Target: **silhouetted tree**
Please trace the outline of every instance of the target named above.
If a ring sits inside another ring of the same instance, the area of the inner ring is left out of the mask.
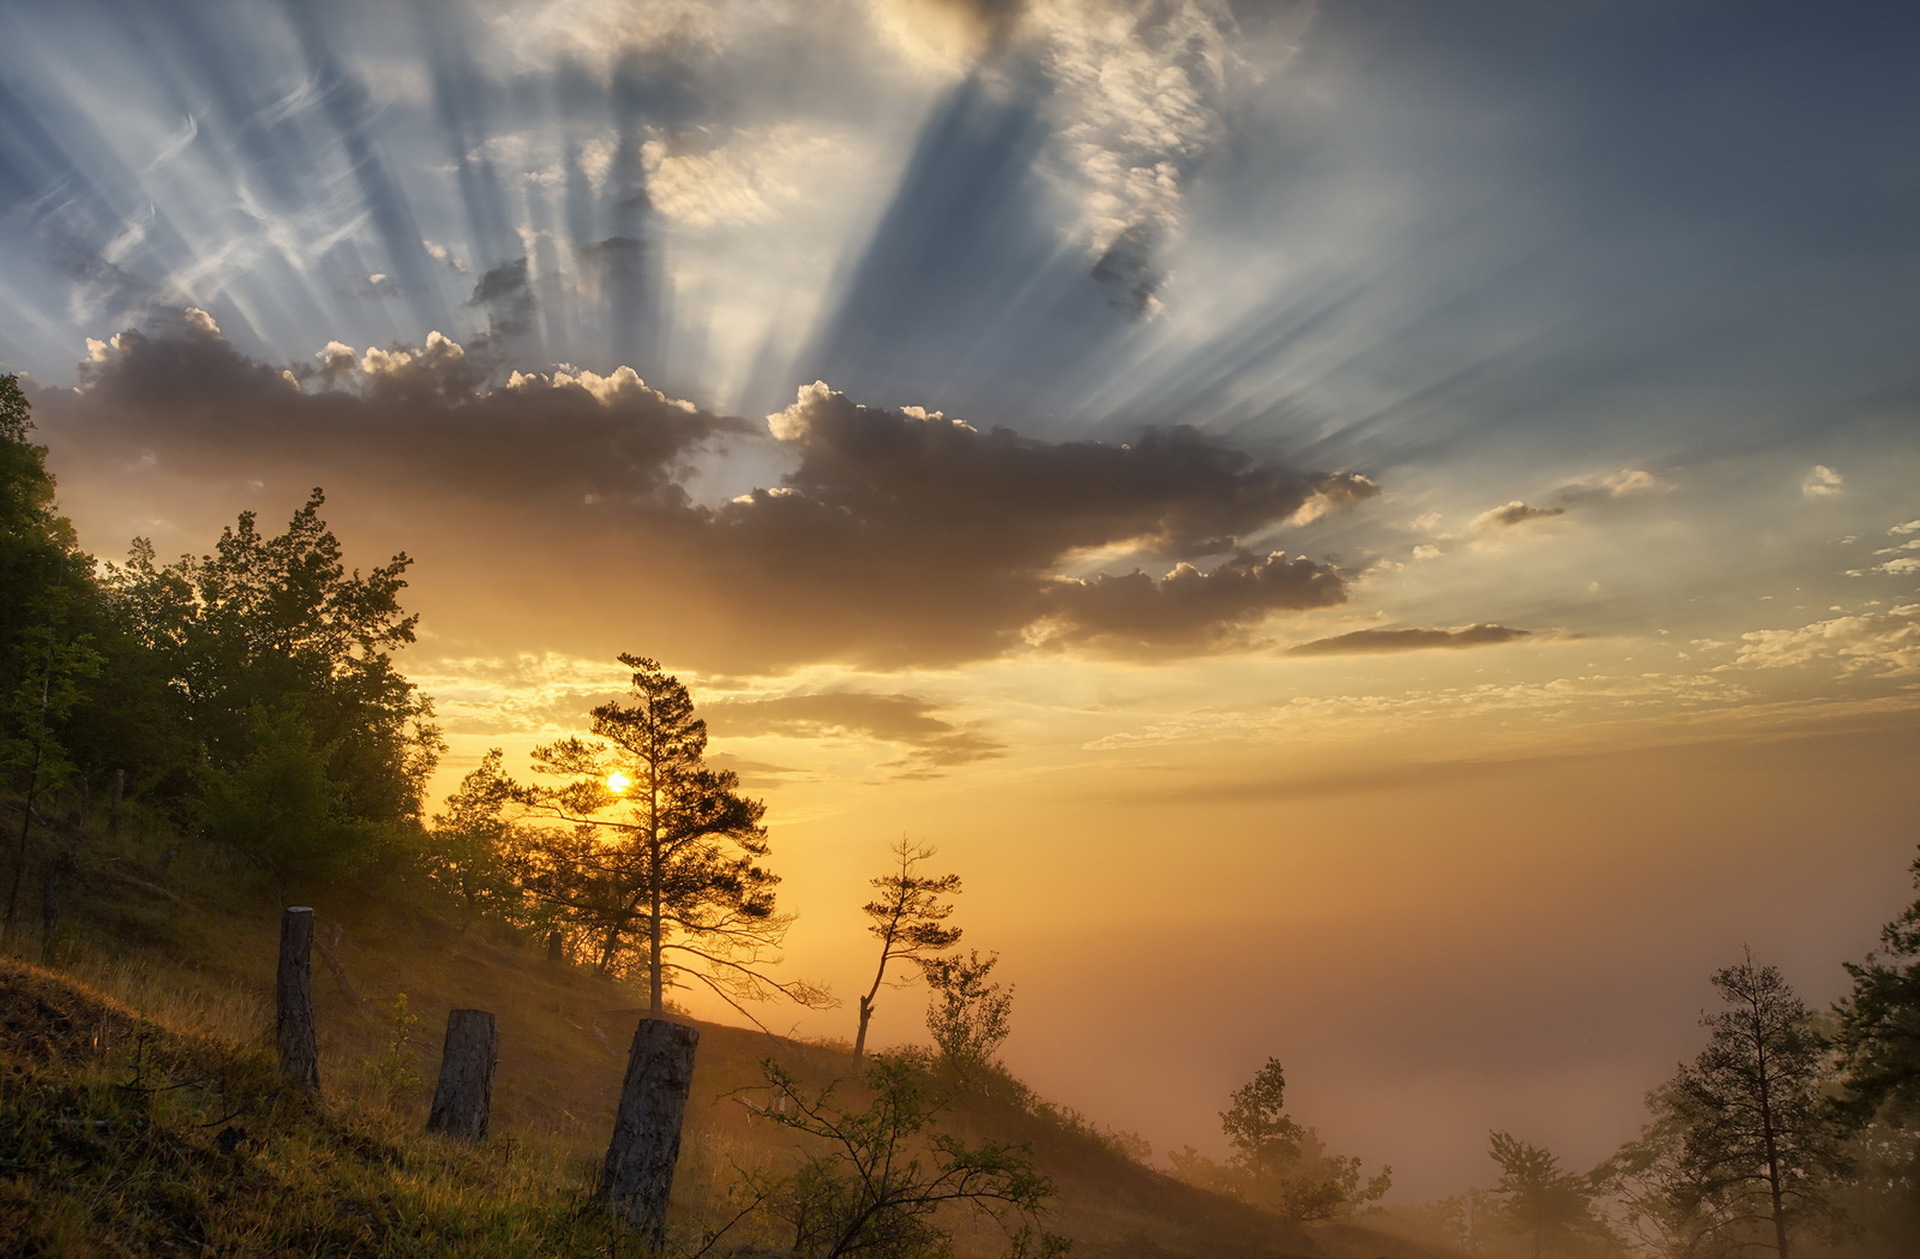
[[[697,978],[731,1004],[780,993],[806,1004],[824,1004],[825,993],[802,981],[775,981],[766,973],[790,919],[774,912],[775,875],[757,863],[768,853],[762,803],[739,795],[737,775],[705,766],[706,728],[683,685],[649,658],[621,655],[631,673],[631,705],[612,701],[591,710],[591,739],[570,738],[535,750],[535,768],[565,784],[516,786],[513,793],[529,815],[550,823],[526,849],[526,886],[531,893],[560,908],[600,940],[599,968],[608,971],[635,941],[646,965],[651,1017],[662,1016],[671,975]]]
[[[1792,1236],[1811,1225],[1832,1221],[1831,1193],[1848,1164],[1822,1093],[1823,1051],[1808,1010],[1773,966],[1756,966],[1749,952],[1743,962],[1717,971],[1711,978],[1725,1005],[1701,1020],[1710,1033],[1707,1047],[1656,1096],[1656,1124],[1667,1123],[1679,1134],[1676,1172],[1685,1190],[1718,1220],[1715,1232],[1739,1243],[1773,1249],[1787,1259]]]
[[[1285,1070],[1279,1060],[1270,1058],[1251,1080],[1230,1095],[1230,1107],[1220,1114],[1222,1129],[1233,1151],[1226,1164],[1217,1164],[1187,1147],[1171,1156],[1176,1174],[1192,1183],[1228,1193],[1297,1222],[1339,1218],[1382,1197],[1391,1186],[1391,1167],[1363,1182],[1359,1157],[1331,1155],[1316,1130],[1299,1124],[1285,1112]]]
[[[443,812],[435,814],[420,852],[420,868],[430,880],[454,897],[463,907],[463,933],[484,912],[506,920],[520,919],[523,896],[513,873],[525,839],[511,820],[514,793],[502,770],[502,749],[492,748],[446,800]]]
[[[1648,1108],[1654,1117],[1635,1139],[1626,1143],[1594,1172],[1593,1181],[1614,1204],[1614,1216],[1640,1248],[1663,1259],[1723,1259],[1745,1249],[1730,1233],[1728,1203],[1706,1193],[1695,1178],[1686,1158],[1686,1103],[1658,1089],[1647,1097]]]
[[[994,1062],[994,1053],[1009,1034],[1013,989],[988,980],[999,959],[996,953],[982,959],[977,950],[970,950],[967,956],[936,956],[917,960],[932,991],[927,1012],[927,1026],[943,1058],[963,1080],[974,1081]]]
[[[1534,1259],[1549,1252],[1570,1253],[1582,1242],[1606,1237],[1608,1230],[1593,1210],[1597,1190],[1589,1178],[1565,1172],[1552,1152],[1497,1131],[1490,1134],[1490,1156],[1502,1172],[1493,1192],[1502,1199],[1502,1212],[1510,1226],[1529,1238]]]
[[[931,846],[915,846],[904,836],[892,847],[897,869],[870,882],[881,894],[862,908],[873,921],[868,929],[882,944],[875,977],[869,991],[859,998],[858,1027],[853,1050],[853,1065],[857,1071],[863,1059],[869,1023],[889,966],[896,961],[929,959],[953,947],[962,937],[962,929],[943,925],[954,909],[944,898],[960,892],[960,880],[957,874],[929,875],[919,873],[920,864],[936,855]]]
[[[1853,989],[1835,1006],[1840,1023],[1835,1045],[1840,1049],[1846,1111],[1861,1122],[1883,1112],[1890,1121],[1902,1127],[1920,1123],[1920,899],[1916,899],[1898,918],[1881,928],[1881,947],[1860,963],[1846,963]],[[1919,857],[1910,866],[1916,885],[1920,887]]]

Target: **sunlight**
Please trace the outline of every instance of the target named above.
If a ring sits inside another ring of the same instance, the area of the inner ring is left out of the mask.
[[[624,794],[631,785],[631,779],[623,773],[616,770],[608,775],[606,782],[609,789],[616,794]]]

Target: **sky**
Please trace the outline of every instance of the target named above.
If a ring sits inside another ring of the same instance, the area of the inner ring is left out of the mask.
[[[422,638],[402,664],[433,697],[449,744],[438,791],[500,745],[512,767],[623,686],[617,652],[654,656],[692,688],[721,763],[767,802],[794,972],[854,994],[873,965],[858,907],[902,834],[965,879],[957,920],[1017,987],[1008,1065],[1045,1095],[1166,1148],[1222,1149],[1216,1114],[1270,1055],[1286,1064],[1293,1115],[1394,1176],[1403,1203],[1491,1182],[1485,1133],[1505,1129],[1588,1167],[1637,1130],[1641,1096],[1699,1048],[1710,973],[1750,948],[1820,1005],[1906,902],[1920,810],[1920,98],[1908,61],[1920,14],[1896,3],[1829,11],[1791,3],[1151,0],[75,0],[4,6],[0,124],[0,370],[23,373],[67,513],[102,558],[145,536],[163,556],[204,551],[242,509],[277,523],[324,486],[327,517],[363,567],[404,549]],[[922,997],[882,995],[874,1039],[915,1039]],[[851,1036],[846,1009],[763,1013],[806,1036]]]

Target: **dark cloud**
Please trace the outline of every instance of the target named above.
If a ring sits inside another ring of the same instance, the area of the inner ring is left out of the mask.
[[[1058,644],[1095,644],[1115,651],[1142,652],[1230,647],[1247,642],[1247,631],[1272,613],[1326,607],[1346,601],[1345,583],[1335,569],[1277,551],[1264,557],[1242,550],[1208,572],[1184,562],[1158,581],[1139,570],[1120,576],[1102,574],[1090,580],[1062,579],[1047,590],[1047,616],[1042,625],[1042,641]]]
[[[1470,523],[1470,528],[1481,529],[1511,527],[1529,521],[1565,515],[1565,507],[1542,508],[1530,506],[1522,501],[1515,500],[1500,507],[1491,509],[1474,518]]]
[[[818,660],[889,669],[989,658],[1036,643],[1121,652],[1206,652],[1249,642],[1268,614],[1341,603],[1347,587],[1334,568],[1248,546],[1286,523],[1369,497],[1377,487],[1359,475],[1306,473],[1248,455],[1190,428],[1148,429],[1131,443],[1044,442],[923,411],[867,408],[818,383],[762,429],[662,395],[625,367],[607,376],[568,369],[498,378],[488,363],[437,333],[423,345],[360,350],[334,342],[308,363],[279,368],[241,353],[202,312],[189,311],[99,346],[77,389],[39,395],[49,432],[75,459],[60,474],[115,482],[94,492],[119,498],[156,474],[199,484],[327,487],[336,516],[370,515],[393,544],[438,564],[449,632],[493,644],[562,646],[586,655],[636,646],[706,669],[763,672]],[[793,469],[775,485],[707,506],[688,493],[698,459],[722,445],[760,445],[762,464],[785,459]],[[1101,552],[1173,564],[1165,577],[1095,572],[1084,557]],[[949,731],[948,750],[981,749]]]
[[[487,309],[490,332],[497,337],[524,335],[531,329],[536,308],[529,272],[529,258],[522,256],[498,265],[484,272],[476,282],[467,305]]]
[[[912,695],[830,691],[753,700],[716,701],[704,709],[715,732],[734,737],[773,735],[800,738],[864,737],[908,747],[907,756],[886,764],[914,777],[930,777],[950,767],[1003,756],[1007,745],[980,733],[976,727],[958,725],[935,715],[940,705]]]
[[[65,442],[158,451],[172,470],[197,479],[227,481],[292,470],[323,484],[402,490],[428,503],[451,497],[543,507],[606,500],[679,505],[678,469],[695,448],[744,426],[667,399],[626,370],[603,378],[587,374],[517,375],[503,388],[487,388],[485,371],[461,346],[435,333],[423,346],[357,351],[335,342],[309,363],[280,369],[239,352],[199,311],[186,311],[144,331],[126,330],[96,350],[97,360],[81,365],[77,391],[47,391],[35,403]]]
[[[1137,226],[1121,234],[1094,265],[1090,273],[1095,282],[1111,289],[1110,303],[1137,319],[1143,319],[1151,313],[1164,277],[1153,263],[1151,236],[1147,229]]]
[[[1477,624],[1453,629],[1429,628],[1411,628],[1391,630],[1362,630],[1298,644],[1287,649],[1284,654],[1302,656],[1385,653],[1437,648],[1462,648],[1506,643],[1534,636],[1532,631],[1493,624]]]

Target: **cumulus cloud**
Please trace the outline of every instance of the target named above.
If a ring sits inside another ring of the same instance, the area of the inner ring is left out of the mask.
[[[1566,509],[1562,507],[1543,508],[1530,506],[1521,500],[1514,500],[1503,506],[1491,509],[1475,517],[1469,524],[1469,529],[1480,530],[1512,527],[1530,521],[1565,515]]]
[[[371,509],[397,543],[444,566],[452,611],[495,634],[527,634],[566,650],[605,649],[592,627],[627,623],[657,654],[716,669],[762,671],[818,660],[885,668],[985,659],[1036,644],[1198,653],[1250,642],[1266,616],[1342,602],[1346,579],[1331,566],[1248,546],[1292,522],[1369,498],[1378,488],[1359,474],[1306,472],[1255,458],[1189,428],[1148,429],[1127,444],[1040,441],[917,408],[869,409],[816,382],[761,429],[656,391],[631,369],[514,372],[500,385],[484,357],[437,333],[421,344],[360,347],[332,341],[309,362],[277,367],[242,354],[203,316],[185,315],[93,345],[78,389],[44,394],[48,430],[104,477],[166,476],[220,484],[326,485],[336,509]],[[791,468],[778,482],[714,505],[697,502],[685,488],[702,460],[738,446],[759,446],[758,464]],[[1089,571],[1091,554],[1172,564],[1162,577]],[[131,448],[157,452],[142,471],[107,453]]]
[[[1845,481],[1843,475],[1832,468],[1824,465],[1815,465],[1809,472],[1801,484],[1802,497],[1813,498],[1833,497],[1844,492]]]
[[[1533,636],[1533,631],[1494,624],[1476,624],[1452,629],[1437,628],[1367,629],[1301,643],[1288,648],[1284,654],[1298,656],[1386,653],[1433,648],[1461,648],[1508,643]]]
[[[629,370],[605,380],[587,375],[517,376],[507,388],[488,388],[485,369],[457,342],[433,332],[423,345],[356,348],[333,341],[310,362],[281,368],[250,358],[224,338],[206,313],[192,310],[90,345],[77,390],[48,393],[35,402],[68,442],[107,447],[152,447],[178,474],[219,481],[259,477],[263,472],[299,469],[298,481],[398,486],[431,501],[442,495],[523,502],[600,498],[679,502],[678,470],[695,449],[745,427],[654,391]]]
[[[1752,668],[1783,668],[1823,661],[1837,661],[1845,673],[1884,677],[1920,675],[1920,604],[1906,604],[1883,611],[1850,614],[1796,628],[1753,631],[1745,634],[1735,664]]]
[[[941,705],[914,695],[834,690],[750,699],[724,699],[710,703],[703,708],[715,733],[733,737],[772,735],[808,739],[856,737],[900,745],[909,750],[903,758],[886,764],[912,777],[931,777],[952,767],[1003,756],[1007,745],[982,733],[976,726],[956,724],[937,715]]]

